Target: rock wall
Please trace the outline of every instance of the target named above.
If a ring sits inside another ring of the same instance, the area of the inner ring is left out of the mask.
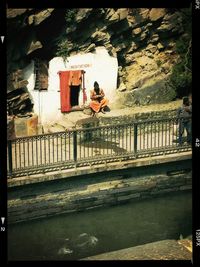
[[[68,55],[72,55],[80,53],[94,52],[95,48],[103,45],[112,56],[117,57],[119,66],[118,75],[118,87],[116,91],[116,103],[129,106],[136,105],[143,105],[155,103],[164,103],[172,100],[176,98],[176,92],[170,85],[168,81],[173,65],[178,62],[180,56],[176,53],[175,44],[177,39],[181,37],[186,40],[190,37],[184,31],[182,15],[181,11],[176,9],[158,8],[105,8],[63,9],[52,9],[39,10],[33,9],[8,9],[7,13],[8,23],[8,73],[26,67],[32,59],[38,58],[47,60],[51,60],[58,51],[58,44],[64,44]]]

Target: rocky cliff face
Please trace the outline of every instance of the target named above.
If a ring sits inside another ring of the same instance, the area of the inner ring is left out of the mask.
[[[49,60],[60,53],[60,55],[67,51],[67,56],[78,53],[93,52],[97,46],[105,46],[111,56],[117,57],[119,66],[118,77],[118,87],[116,91],[116,104],[118,107],[168,102],[176,98],[176,91],[170,85],[168,81],[173,65],[179,61],[179,56],[176,51],[176,40],[181,37],[186,40],[190,37],[184,32],[181,10],[158,8],[121,8],[117,9],[111,8],[102,8],[96,9],[90,8],[66,10],[64,9],[60,10],[51,8],[42,10],[30,9],[7,9],[8,33],[8,70],[9,78],[11,73],[23,68],[33,59],[37,58]],[[17,90],[12,81],[9,82],[8,91]]]

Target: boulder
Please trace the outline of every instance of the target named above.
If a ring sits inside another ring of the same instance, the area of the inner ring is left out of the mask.
[[[50,16],[51,16],[51,14],[54,10],[54,8],[48,8],[50,9],[46,9],[39,12],[35,14],[29,16],[28,19],[28,24],[31,25],[32,25],[32,24],[36,26],[38,25]]]
[[[85,51],[87,53],[95,50],[96,45],[93,43],[91,43]]]
[[[101,32],[102,31],[97,31],[93,33],[91,37],[91,38],[93,41],[94,42],[106,42],[110,40],[110,36],[109,33]]]
[[[150,11],[149,15],[149,19],[154,22],[158,20],[163,18],[166,14],[166,10],[163,8],[152,8]]]
[[[125,84],[122,82],[121,81],[119,88],[117,90],[120,92],[126,91],[126,89],[127,89]]]
[[[139,28],[136,28],[132,30],[132,34],[135,35],[141,34],[142,30],[142,29],[138,27]]]
[[[115,47],[116,51],[117,52],[118,52],[126,48],[126,44],[125,43],[121,43],[119,44]]]
[[[8,106],[9,114],[15,114],[15,115],[27,112],[30,112],[32,109],[33,105],[31,101],[29,93],[22,92],[18,90],[16,90],[12,92],[8,95],[7,102]],[[12,94],[13,92],[13,96]]]
[[[149,84],[151,80],[155,77],[159,76],[159,75],[161,71],[159,69],[155,71],[150,70],[152,71],[151,72],[146,74],[140,75],[141,76],[132,75],[133,79],[129,79],[128,84],[129,84],[128,89],[131,90],[132,90],[136,88],[141,88],[146,86],[146,84]]]
[[[140,8],[139,10],[139,14],[143,20],[147,20],[149,18],[149,14],[150,10],[147,8]]]
[[[19,69],[17,70],[16,71],[9,74],[8,73],[7,80],[7,93],[9,93],[17,89],[23,88],[27,86],[28,82],[27,80],[23,80],[22,77],[22,70]]]
[[[113,9],[108,9],[106,13],[105,19],[110,23],[108,24],[116,22],[119,20],[119,16],[117,12]]]
[[[165,38],[168,37],[178,34],[183,33],[182,19],[179,13],[175,12],[177,13],[170,14],[166,14],[160,26],[161,27],[158,27],[157,31],[160,35],[160,36]]]
[[[119,17],[119,20],[123,20],[123,19],[127,18],[128,14],[128,9],[126,8],[119,8],[117,12]]]
[[[159,50],[163,50],[164,48],[164,47],[160,42],[159,44],[158,42],[157,47]]]
[[[155,33],[156,34],[153,34],[150,38],[147,43],[149,44],[150,43],[157,43],[159,40],[159,35]]]
[[[138,45],[134,42],[131,42],[130,46],[129,46],[127,51],[125,52],[128,53],[132,53],[138,49]]]
[[[128,17],[127,19],[131,22],[133,28],[140,27],[141,25],[145,25],[143,24],[148,21],[149,17],[149,9],[143,8],[134,8],[136,9],[132,9],[132,18]]]
[[[151,53],[155,53],[157,49],[157,46],[150,44],[146,47],[146,49],[144,50],[151,52]]]
[[[26,9],[28,8],[24,9],[26,8],[23,9],[19,8],[20,9],[7,8],[6,11],[6,15],[8,19],[11,19],[23,14],[27,11],[30,10],[32,10],[32,8]]]
[[[79,23],[86,19],[87,19],[90,14],[92,10],[92,8],[83,8],[85,9],[79,8],[75,18],[75,20],[78,24]]]
[[[115,48],[116,47],[111,46],[113,45],[109,43],[106,43],[104,44],[110,56],[117,58],[117,52]]]
[[[176,95],[174,88],[169,86],[167,82],[166,78],[161,79],[155,78],[154,80],[152,79],[148,86],[146,83],[142,88],[133,90],[134,91],[128,92],[127,91],[125,105],[129,106],[136,105],[144,105],[166,103],[171,101],[175,99]]]
[[[38,49],[42,48],[43,47],[40,41],[32,41],[29,48],[27,52],[27,55]]]

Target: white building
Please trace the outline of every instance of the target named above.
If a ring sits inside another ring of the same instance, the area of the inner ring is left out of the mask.
[[[66,86],[70,87],[71,97],[69,100],[71,110],[78,107],[89,104],[90,98],[90,91],[93,87],[95,80],[99,83],[100,87],[104,90],[106,96],[112,104],[117,86],[118,63],[116,58],[110,56],[104,47],[97,47],[94,53],[79,54],[69,57],[65,63],[61,57],[55,57],[49,62],[47,72],[48,83],[41,90],[36,87],[36,80],[35,63],[33,60],[23,71],[23,76],[28,82],[27,88],[32,98],[34,106],[33,108],[35,113],[39,116],[39,120],[41,124],[59,120],[63,115],[64,111],[61,105],[63,101],[61,94],[60,81],[60,77],[59,73],[70,71],[72,73],[79,70],[84,71],[84,78],[82,75],[82,81],[80,86],[71,87],[67,83]],[[87,96],[87,100],[84,104],[83,93],[83,85]],[[84,79],[84,86],[83,83],[83,77]]]

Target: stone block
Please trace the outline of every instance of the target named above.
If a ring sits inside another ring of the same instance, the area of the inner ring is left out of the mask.
[[[149,19],[152,21],[156,21],[164,17],[166,13],[166,10],[163,8],[152,8],[149,15]]]
[[[116,199],[119,201],[127,200],[130,200],[134,198],[139,198],[140,197],[140,193],[135,193],[133,194],[121,196],[120,196]]]
[[[14,125],[16,137],[20,137],[29,136],[37,135],[38,133],[38,116],[36,115],[31,116],[33,117],[23,118],[15,118],[14,121]]]

